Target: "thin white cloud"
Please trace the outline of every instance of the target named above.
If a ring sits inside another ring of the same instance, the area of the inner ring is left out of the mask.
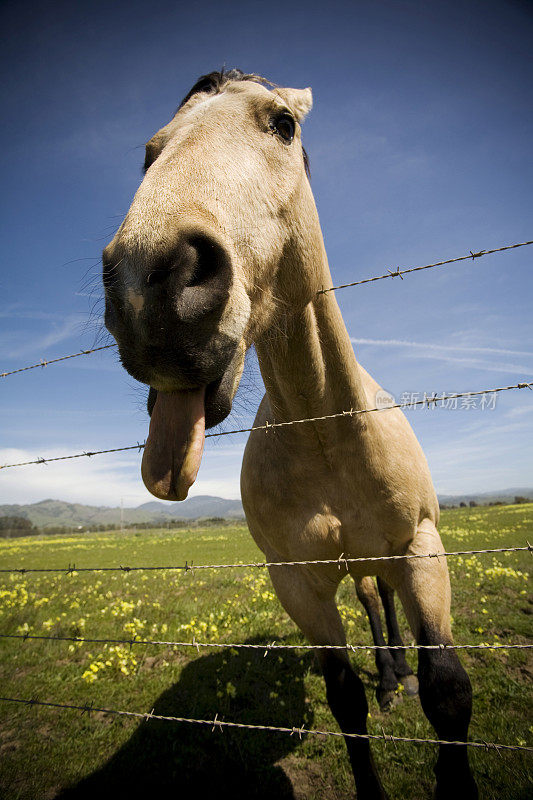
[[[441,351],[447,353],[451,351],[459,351],[473,353],[499,354],[528,356],[533,357],[533,351],[526,351],[500,348],[458,345],[448,342],[445,344],[439,344],[406,340],[390,339],[379,339],[350,337],[350,341],[355,344],[359,344],[392,347],[404,347],[435,351]]]
[[[406,357],[410,358],[439,360],[443,362],[456,364],[486,371],[530,375],[533,371],[533,365],[518,364],[491,360],[481,358],[453,355],[451,353],[476,353],[490,355],[517,355],[529,357],[533,357],[533,352],[490,347],[456,345],[452,343],[440,344],[392,339],[375,339],[350,337],[350,341],[354,344],[387,347],[400,347],[414,352],[406,352]]]
[[[451,363],[491,372],[500,372],[514,375],[518,373],[519,377],[531,375],[533,372],[533,365],[528,365],[500,362],[485,361],[481,359],[471,358],[463,358],[422,352],[416,354],[416,358],[431,359],[439,360],[447,363]],[[415,357],[412,354],[408,357]]]
[[[79,316],[69,315],[65,320],[46,335],[38,340],[40,346],[44,349],[70,338],[79,331],[80,323]],[[34,347],[34,343],[33,341],[20,350]]]
[[[79,335],[84,323],[78,315],[72,314],[62,318],[59,322],[53,324],[51,330],[44,334],[35,332],[20,332],[15,335],[13,331],[8,331],[0,336],[0,349],[2,358],[9,359],[30,356],[38,360],[48,348]],[[13,344],[14,339],[18,344]]]
[[[17,306],[11,306],[6,309],[0,310],[0,319],[20,319],[39,320],[54,321],[63,320],[65,315],[57,313],[23,309]]]
[[[497,420],[491,421],[489,425],[486,424],[486,414],[482,423],[479,420],[478,427],[465,437],[469,441],[480,440],[488,442],[488,449],[495,448],[497,437],[505,434],[505,440],[500,440],[498,446],[501,444],[507,446],[510,441],[507,435],[511,433],[515,434],[519,433],[526,435],[530,432],[531,428],[529,420],[520,418],[513,422],[499,421]],[[515,443],[513,445],[515,448],[518,442],[518,438],[511,441]],[[504,420],[508,419],[508,415],[504,415]],[[523,435],[520,440],[524,442]]]
[[[529,415],[533,414],[533,401],[530,405],[526,405],[512,408],[507,411],[506,417],[511,418],[521,417],[525,415]]]

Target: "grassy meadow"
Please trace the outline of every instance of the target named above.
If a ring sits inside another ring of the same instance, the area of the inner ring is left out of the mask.
[[[234,797],[342,800],[355,795],[344,743],[338,738],[236,730],[212,731],[211,727],[23,705],[0,701],[0,796],[6,800],[97,797],[202,797],[224,786]],[[268,725],[338,730],[326,702],[323,682],[311,653],[218,649],[175,648],[166,646],[0,639],[0,695],[96,706],[192,718],[225,720]],[[0,575],[0,632],[105,638],[240,643],[305,643],[275,597],[266,570],[248,568],[231,570],[39,573]],[[116,566],[227,563],[263,560],[244,525],[174,531],[113,532],[0,540],[1,568]],[[532,554],[525,552],[449,558],[453,595],[453,627],[456,643],[531,643],[533,602],[528,581]],[[531,684],[533,660],[528,650],[461,652],[475,691],[471,739],[532,746]],[[447,550],[521,545],[533,540],[533,504],[443,511],[440,529]],[[431,797],[435,748],[429,745],[375,742],[374,754],[390,797],[409,800]],[[471,750],[471,761],[483,799],[506,800],[531,797],[533,755]],[[376,671],[370,650],[351,656],[366,686],[370,709],[369,732],[426,738],[435,735],[415,698],[404,697],[390,713],[380,713],[375,697]],[[339,604],[351,644],[372,643],[368,623],[348,578],[339,588]],[[399,614],[406,642],[413,642],[403,615]],[[408,653],[411,664],[416,665],[416,653]]]

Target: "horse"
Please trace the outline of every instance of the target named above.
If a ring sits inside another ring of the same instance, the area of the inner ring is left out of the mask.
[[[275,592],[290,617],[316,648],[331,712],[344,735],[359,799],[387,798],[373,760],[367,729],[368,707],[363,684],[351,665],[335,597],[343,572],[336,563],[288,565],[284,562],[381,557],[378,561],[348,561],[345,566],[356,583],[373,574],[398,594],[417,644],[428,647],[419,650],[417,673],[421,706],[441,741],[435,768],[435,798],[478,797],[467,754],[466,742],[472,707],[472,686],[454,648],[437,646],[452,645],[449,575],[445,558],[415,557],[445,552],[438,531],[439,509],[426,458],[401,409],[387,408],[375,413],[338,413],[373,408],[379,385],[357,361],[335,297],[301,136],[301,123],[312,106],[312,90],[279,87],[260,77],[234,69],[206,74],[193,85],[171,120],[147,142],[143,179],[118,231],[103,253],[106,327],[116,340],[122,364],[135,379],[147,385],[150,422],[141,465],[142,480],[153,495],[164,500],[183,500],[194,482],[201,461],[206,430],[227,418],[243,371],[245,353],[253,344],[266,390],[245,448],[241,476],[242,500],[250,533],[266,558]],[[288,423],[304,419],[311,421],[272,428],[267,423]]]

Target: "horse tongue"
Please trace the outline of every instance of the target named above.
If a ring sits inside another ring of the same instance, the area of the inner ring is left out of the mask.
[[[147,489],[158,498],[166,500],[184,500],[187,496],[190,486],[194,483],[201,461],[205,437],[205,387],[195,390],[178,392],[170,394],[159,392],[152,412],[148,437],[145,445],[141,469],[142,478]]]

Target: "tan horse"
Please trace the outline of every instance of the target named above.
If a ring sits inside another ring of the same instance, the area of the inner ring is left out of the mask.
[[[195,478],[201,459],[205,429],[227,417],[240,379],[246,350],[254,343],[266,390],[255,424],[319,417],[348,409],[373,408],[379,386],[357,362],[333,292],[321,293],[331,279],[300,137],[300,123],[312,105],[311,90],[268,89],[262,79],[233,70],[203,77],[190,91],[172,120],[146,145],[146,174],[122,225],[104,253],[104,282],[106,289],[106,325],[117,340],[123,365],[134,377],[150,386],[150,429],[141,469],[146,486],[156,496],[167,500],[183,499]],[[250,531],[269,562],[444,552],[437,529],[438,505],[425,457],[404,415],[398,409],[306,423],[250,434],[242,469],[242,496]],[[350,572],[355,581],[374,573],[398,592],[416,640],[421,644],[451,643],[449,578],[445,558],[351,563]],[[281,603],[310,641],[317,645],[345,645],[345,636],[334,598],[343,573],[336,565],[271,566],[271,579]],[[440,739],[466,741],[471,711],[471,686],[454,650],[420,650],[418,673],[422,706]],[[366,734],[367,704],[363,687],[343,650],[318,650],[332,711],[344,733]],[[437,798],[478,796],[464,746],[441,745],[435,770]],[[367,739],[345,738],[359,798],[385,798]]]

